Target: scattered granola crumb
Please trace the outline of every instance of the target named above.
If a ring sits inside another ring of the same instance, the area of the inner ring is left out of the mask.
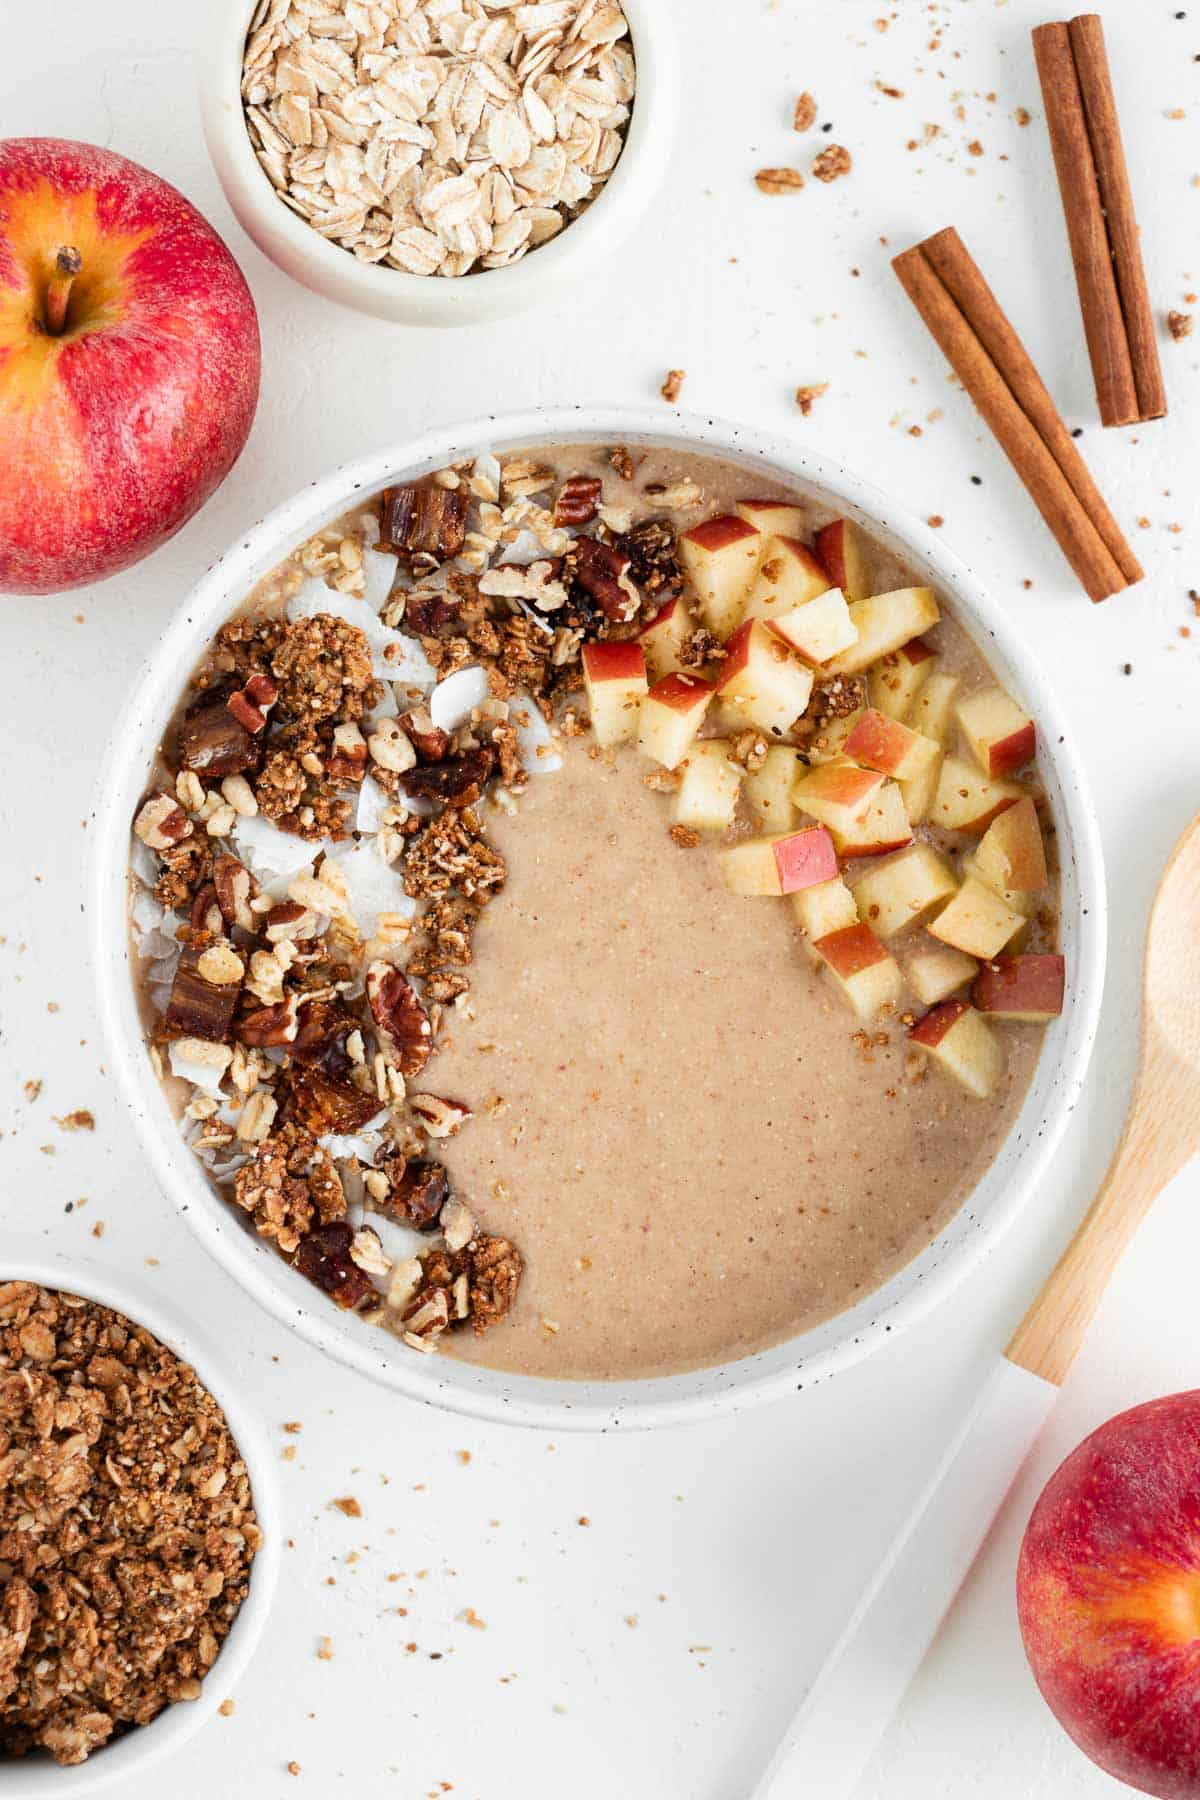
[[[977,138],[968,143],[967,148],[970,155],[977,157],[983,156],[984,152],[982,144]]]
[[[317,1652],[317,1660],[333,1661],[333,1647],[332,1640],[328,1635],[324,1635],[319,1638]]]
[[[940,514],[933,514],[928,516],[927,523],[931,528],[937,529],[944,525],[944,517]]]
[[[472,1457],[470,1450],[463,1449],[456,1452],[457,1459],[461,1465],[465,1466],[471,1463]]]
[[[218,1708],[219,1715],[226,1718],[232,1717],[235,1713],[236,1709],[236,1702],[231,1698],[227,1698],[221,1702]]]
[[[586,1528],[590,1526],[591,1522],[589,1515],[580,1515],[577,1521],[578,1526]]]
[[[301,1765],[297,1762],[293,1760],[288,1762],[286,1766],[286,1772],[292,1776],[299,1776],[301,1772]]]
[[[359,1518],[363,1517],[361,1503],[351,1494],[334,1499],[330,1504],[345,1516],[351,1518]]]
[[[903,90],[891,85],[886,84],[878,80],[875,83],[876,90],[887,97],[896,98],[904,97]]]
[[[812,173],[815,178],[826,183],[830,182],[849,173],[852,167],[852,158],[850,152],[842,145],[830,144],[818,154],[813,163]]]
[[[755,175],[755,182],[760,191],[769,195],[780,195],[802,189],[804,185],[804,179],[800,171],[790,167],[763,168]]]
[[[487,1630],[486,1621],[478,1615],[473,1607],[466,1607],[458,1615],[459,1620],[478,1630]]]
[[[1182,341],[1191,335],[1193,327],[1193,316],[1189,313],[1173,309],[1167,314],[1167,322],[1171,337],[1176,341]]]
[[[672,368],[668,373],[666,378],[660,390],[662,398],[672,405],[678,400],[687,371]]]
[[[801,93],[796,102],[793,117],[793,129],[798,132],[808,131],[816,121],[818,109],[816,100],[812,94],[806,91]]]
[[[288,1421],[283,1424],[283,1429],[286,1433],[294,1435],[300,1433],[302,1429],[302,1423],[299,1421]]]
[[[829,387],[828,381],[799,387],[796,391],[795,400],[803,416],[808,416],[811,412],[814,401],[826,393]]]
[[[95,1127],[94,1115],[88,1109],[77,1109],[63,1116],[53,1115],[54,1121],[65,1132],[87,1131],[94,1131]]]
[[[105,1226],[103,1220],[98,1220],[93,1224],[91,1235],[95,1238],[99,1239],[103,1237]]]
[[[668,834],[677,847],[687,850],[693,849],[699,846],[701,840],[698,832],[691,828],[680,824],[670,826]]]
[[[32,1103],[38,1099],[42,1091],[43,1083],[42,1079],[29,1079],[24,1082],[23,1091],[27,1100]]]
[[[1024,127],[1028,126],[1031,121],[1031,114],[1024,106],[1020,106],[1015,109],[1014,117],[1019,126]]]

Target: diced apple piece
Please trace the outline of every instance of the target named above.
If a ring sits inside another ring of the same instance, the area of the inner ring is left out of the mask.
[[[960,685],[959,677],[940,671],[933,671],[918,694],[909,723],[920,734],[945,747],[952,723],[954,705]]]
[[[642,646],[650,676],[656,680],[668,673],[685,668],[680,652],[683,645],[696,629],[696,621],[682,596],[678,596],[666,603],[640,633],[637,640]]]
[[[866,598],[870,590],[856,528],[847,520],[843,518],[832,521],[818,532],[814,541],[814,548],[832,586],[839,587],[851,602]]]
[[[672,821],[695,830],[722,831],[733,822],[740,782],[741,769],[729,758],[727,742],[719,739],[705,739],[693,743],[682,766],[682,780],[673,798]]]
[[[982,1016],[963,1000],[953,999],[936,1006],[909,1031],[909,1039],[932,1057],[975,1098],[988,1099],[998,1088],[1007,1068],[1003,1046]]]
[[[832,840],[827,830],[818,826],[776,836],[747,840],[719,852],[718,859],[726,886],[734,893],[747,896],[788,895],[814,885],[830,882],[837,874],[837,859]]]
[[[812,766],[844,760],[846,742],[864,709],[860,708],[842,716],[830,718],[820,725],[813,735],[804,739],[804,752]]]
[[[643,752],[667,768],[675,768],[687,754],[700,729],[713,689],[709,683],[687,673],[670,673],[656,683],[641,702],[637,742]]]
[[[646,664],[641,646],[635,642],[593,642],[585,645],[582,652],[583,673],[593,732],[600,746],[609,747],[631,741],[638,734],[640,702],[648,691]]]
[[[815,941],[859,923],[859,915],[854,896],[842,878],[838,876],[827,881],[799,891],[792,896],[791,905],[797,921],[809,939]]]
[[[802,508],[785,500],[753,497],[736,502],[735,510],[739,517],[753,526],[766,536],[778,536],[792,538],[803,538],[808,527]]]
[[[837,657],[829,666],[833,672],[847,674],[858,673],[936,624],[940,616],[933,591],[925,586],[891,591],[854,601],[850,605],[850,616],[858,635],[856,643]]]
[[[765,731],[784,732],[807,708],[813,685],[813,673],[760,620],[746,620],[729,641],[717,688],[722,702],[735,701],[746,723],[758,726]]]
[[[1004,689],[996,686],[970,694],[960,701],[957,708],[958,719],[981,769],[990,777],[1001,777],[1017,770],[1033,758],[1036,748],[1036,729],[1034,724]]]
[[[806,772],[800,751],[788,745],[774,744],[768,750],[759,768],[746,775],[743,781],[743,794],[756,819],[769,831],[785,830],[791,826],[796,811],[791,791],[798,776]]]
[[[931,823],[942,828],[980,836],[1000,813],[1026,796],[1026,790],[1011,781],[989,779],[962,758],[949,754],[942,764],[929,817]]]
[[[923,943],[906,957],[903,966],[907,983],[922,1005],[931,1006],[945,1000],[972,980],[978,971],[979,965],[976,960],[949,946]]]
[[[1017,890],[999,887],[995,881],[987,879],[980,864],[978,852],[962,858],[961,873],[963,878],[970,876],[981,881],[1002,900],[1007,907],[1027,920],[1038,910],[1038,895]]]
[[[772,626],[778,635],[810,665],[820,666],[855,642],[855,629],[850,619],[849,609],[840,589],[829,588],[811,600],[772,620]]]
[[[840,856],[844,858],[878,856],[901,849],[912,842],[913,834],[904,806],[901,790],[897,784],[888,781],[869,804],[865,814],[844,831],[834,829],[834,840]]]
[[[1000,893],[1015,891],[1032,894],[1047,887],[1048,877],[1043,839],[1035,803],[1028,795],[999,814],[988,828],[980,842],[974,859],[979,875]]]
[[[867,926],[857,923],[833,932],[815,941],[812,947],[861,1021],[874,1019],[885,1005],[896,1005],[902,991],[902,979],[898,964]]]
[[[846,742],[845,753],[853,759],[900,780],[918,779],[938,763],[939,749],[935,743],[873,708],[868,708],[860,714]]]
[[[937,905],[955,893],[957,885],[953,869],[932,849],[924,843],[913,845],[870,870],[854,884],[854,898],[861,918],[880,938],[887,939],[906,928],[921,922]]]
[[[704,521],[681,535],[678,541],[680,559],[698,598],[705,625],[724,641],[731,635],[741,618],[744,599],[759,562],[765,540],[752,524],[729,514]]]
[[[793,791],[793,798],[802,811],[844,835],[862,825],[885,780],[879,772],[866,770],[844,758],[809,769],[797,781]]]
[[[1024,925],[1022,916],[1010,908],[990,888],[973,876],[968,875],[957,894],[929,926],[931,935],[969,955],[982,959],[994,958]]]
[[[759,567],[747,591],[741,615],[743,620],[758,618],[772,622],[828,591],[830,586],[823,569],[806,544],[797,539],[777,536],[766,539]]]
[[[916,699],[932,671],[937,655],[924,638],[916,637],[895,651],[885,655],[871,672],[869,680],[871,702],[880,711],[894,719],[906,721]]]
[[[976,1009],[995,1018],[1014,1021],[1045,1022],[1062,1013],[1065,981],[1065,958],[1059,954],[1025,954],[998,958],[984,964],[973,985],[971,997]]]

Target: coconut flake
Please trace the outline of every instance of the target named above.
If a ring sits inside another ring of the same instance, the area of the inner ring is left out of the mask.
[[[360,784],[356,809],[354,830],[366,835],[374,835],[384,826],[383,814],[388,807],[397,804],[368,773]],[[403,799],[398,804],[403,805]]]
[[[132,898],[130,909],[130,921],[139,947],[145,939],[156,933],[166,916],[165,909],[148,887],[139,885]]]
[[[360,842],[336,846],[330,852],[330,859],[340,867],[345,876],[349,890],[351,907],[358,930],[365,940],[376,935],[378,915],[382,913],[396,914],[410,920],[417,911],[416,902],[404,892],[401,876],[395,868],[384,861],[373,838],[365,838]]]
[[[238,816],[233,831],[233,839],[240,858],[259,882],[266,886],[277,880],[290,878],[313,864],[320,853],[331,848],[329,841],[309,841],[296,834],[282,831],[260,813],[252,817]]]
[[[160,873],[158,859],[153,851],[140,839],[131,833],[130,868],[137,879],[144,887],[153,887]]]
[[[428,700],[428,708],[433,725],[451,733],[468,722],[473,711],[485,703],[491,694],[486,671],[481,665],[469,665],[456,671],[435,686]]]
[[[318,578],[311,578],[287,603],[287,617],[292,621],[324,615],[337,617],[362,631],[372,650],[372,675],[381,680],[396,680],[424,689],[433,683],[435,674],[418,640],[386,626],[366,600],[337,593]]]
[[[510,707],[510,718],[516,729],[520,754],[523,765],[531,774],[555,772],[563,767],[563,758],[554,745],[554,738],[550,728],[532,699],[526,692],[517,695]]]
[[[363,552],[363,569],[365,582],[364,597],[365,602],[375,614],[379,614],[387,603],[395,585],[399,566],[398,557],[366,548]]]
[[[428,1251],[429,1240],[409,1226],[386,1215],[368,1210],[370,1226],[380,1238],[384,1251],[393,1262],[403,1261]]]
[[[230,1046],[204,1043],[200,1040],[186,1038],[172,1041],[168,1050],[170,1070],[173,1075],[189,1082],[209,1095],[218,1098],[222,1097],[220,1084],[234,1052]]]
[[[346,1135],[329,1134],[318,1139],[320,1146],[333,1161],[346,1160],[355,1155],[362,1163],[371,1164],[383,1141],[382,1127],[388,1122],[389,1112],[384,1108],[357,1133]]]

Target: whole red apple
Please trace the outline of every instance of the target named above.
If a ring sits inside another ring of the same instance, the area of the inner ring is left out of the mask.
[[[141,558],[183,526],[222,481],[241,452],[254,415],[260,376],[260,344],[255,306],[237,264],[217,233],[178,191],[139,165],[105,149],[58,139],[0,139],[0,592],[47,593],[98,580]]]
[[[1165,1800],[1196,1800],[1200,1795],[1200,1393],[1192,1390],[1139,1406],[1107,1422],[1081,1444],[1051,1478],[1033,1511],[1021,1549],[1017,1581],[1019,1617],[1025,1648],[1040,1690],[1063,1727],[1095,1764],[1132,1787]]]

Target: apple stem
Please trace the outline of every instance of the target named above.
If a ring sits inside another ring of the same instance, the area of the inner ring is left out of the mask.
[[[55,262],[55,272],[47,287],[45,303],[45,323],[47,331],[52,335],[60,335],[65,327],[69,299],[73,281],[82,268],[82,259],[78,250],[67,245],[58,250]]]

